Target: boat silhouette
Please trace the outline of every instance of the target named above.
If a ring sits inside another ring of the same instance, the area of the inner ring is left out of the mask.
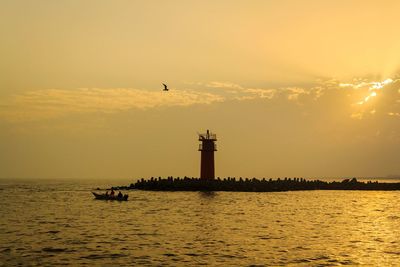
[[[123,201],[127,201],[128,199],[128,195],[126,194],[121,197],[108,195],[104,194],[100,194],[93,192],[92,193],[95,197],[95,199],[100,200],[110,200]]]

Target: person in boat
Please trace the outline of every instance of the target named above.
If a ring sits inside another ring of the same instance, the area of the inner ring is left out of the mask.
[[[123,194],[121,192],[120,190],[117,196],[120,200],[123,196]]]
[[[111,189],[110,197],[114,197],[115,195],[115,193],[113,189]]]
[[[105,196],[108,196],[109,195],[108,191],[106,191]]]

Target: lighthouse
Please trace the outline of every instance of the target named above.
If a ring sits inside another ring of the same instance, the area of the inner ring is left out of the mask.
[[[216,135],[207,130],[208,131],[204,134],[199,134],[199,141],[201,142],[199,145],[199,151],[201,151],[201,162],[200,175],[200,179],[205,180],[213,180],[215,177],[214,155],[214,151],[217,151],[215,141],[217,141]]]

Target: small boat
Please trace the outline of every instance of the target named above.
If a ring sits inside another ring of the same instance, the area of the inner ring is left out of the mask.
[[[115,196],[117,195],[113,196],[104,194],[100,194],[93,192],[92,193],[95,197],[95,199],[102,200],[112,200],[123,201],[127,201],[128,199],[128,195],[126,194],[121,197]]]

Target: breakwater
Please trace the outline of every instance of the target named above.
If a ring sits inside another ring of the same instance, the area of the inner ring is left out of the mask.
[[[400,190],[400,183],[380,183],[376,181],[360,182],[356,178],[350,179],[345,179],[341,181],[332,181],[308,180],[301,178],[268,179],[246,178],[228,178],[208,180],[203,179],[186,177],[182,178],[175,178],[171,177],[165,178],[157,177],[148,179],[141,179],[127,186],[117,186],[112,188],[118,190],[127,190],[134,189],[156,191],[225,191],[248,192],[272,192],[289,191],[312,190],[378,190],[383,191],[396,190]]]

